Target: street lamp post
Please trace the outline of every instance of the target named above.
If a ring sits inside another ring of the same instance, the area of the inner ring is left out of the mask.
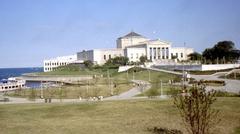
[[[149,75],[147,76],[149,76],[148,81],[149,79],[149,83],[151,81],[150,70],[149,68],[148,71]]]

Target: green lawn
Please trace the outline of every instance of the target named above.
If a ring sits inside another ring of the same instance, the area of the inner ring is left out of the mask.
[[[109,74],[116,73],[118,69],[119,68],[113,67],[115,68],[100,67],[88,68],[84,68],[77,65],[66,65],[68,66],[64,66],[60,67],[56,70],[49,72],[45,72],[35,73],[33,74],[42,76],[51,75],[102,75],[106,76],[108,72]]]
[[[159,83],[161,79],[163,81],[161,82],[167,83],[165,82],[169,82],[169,80],[171,80],[180,81],[180,77],[182,76],[178,76],[176,75],[163,72],[156,71],[150,70],[151,71],[144,69],[139,69],[135,72],[131,70],[127,71],[129,72],[124,72],[113,75],[114,77],[122,79],[131,79],[148,81],[151,83]],[[150,77],[150,81],[149,80]]]
[[[120,94],[120,93],[125,92],[130,89],[133,88],[133,84],[130,82],[124,79],[120,79],[114,78],[116,79],[111,79],[110,86],[107,78],[95,78],[95,79],[87,81],[82,81],[80,85],[65,85],[61,87],[57,87],[53,88],[53,87],[43,89],[43,97],[50,98],[60,98],[75,99],[80,97],[83,98],[87,98],[91,97],[102,96],[106,97],[108,96]],[[22,90],[8,93],[7,95],[9,96],[20,97],[34,98],[35,95],[38,99],[41,95],[41,90],[39,89],[34,89],[36,90],[30,89],[26,89],[28,90]]]
[[[135,70],[129,70],[128,72],[124,72],[118,73],[116,69],[102,70],[104,69],[95,69],[90,71],[91,73],[96,72],[102,72],[103,77],[99,76],[100,73],[98,75],[98,77],[93,79],[94,80],[84,81],[80,82],[79,85],[68,85],[64,86],[61,88],[51,88],[47,90],[44,90],[44,95],[48,97],[53,96],[50,98],[78,98],[80,95],[82,98],[86,98],[96,96],[102,96],[106,97],[112,95],[109,93],[111,93],[108,80],[107,73],[108,72],[110,80],[113,82],[111,82],[113,93],[114,95],[119,94],[128,90],[132,88],[133,86],[132,82],[131,84],[131,79],[148,81],[150,76],[150,82],[153,86],[158,85],[159,87],[160,81],[161,79],[163,83],[166,83],[170,81],[168,80],[172,80],[179,81],[179,76],[162,72],[154,71],[150,71],[143,69],[139,69]],[[10,96],[21,97],[28,97],[32,94],[32,90],[24,90],[15,92],[7,94]],[[62,73],[59,73],[55,71],[56,72],[48,72],[47,74],[53,73],[56,75],[64,74],[65,71],[59,71]],[[40,90],[36,90],[36,96],[40,96]],[[75,72],[72,70],[67,72],[69,73],[68,74]],[[89,71],[87,68],[84,72]],[[167,92],[169,93],[169,86]],[[44,75],[46,75],[45,72]]]
[[[153,84],[151,88],[148,90],[136,96],[146,96],[150,97],[157,96],[161,95],[161,90],[160,83],[157,83]],[[182,87],[180,86],[178,86],[164,85],[166,84],[162,85],[162,91],[163,95],[174,95],[180,93],[181,93],[182,89]]]
[[[38,75],[98,75],[98,76],[102,75],[103,77],[107,77],[108,75],[113,78],[115,79],[119,79],[132,80],[133,78],[139,80],[143,80],[148,81],[150,76],[150,81],[153,82],[158,82],[161,80],[164,82],[168,82],[168,80],[172,80],[174,79],[179,80],[179,78],[175,75],[162,72],[154,71],[149,71],[145,69],[135,68],[136,69],[131,69],[128,71],[120,73],[116,72],[119,70],[116,68],[106,68],[102,67],[90,69],[84,68],[78,68],[75,66],[70,66],[68,70],[67,67],[64,67],[64,69],[50,72],[46,72],[36,73]],[[70,68],[71,67],[73,68]]]
[[[165,127],[171,129],[178,129],[185,132],[182,122],[176,109],[173,105],[171,100],[129,100],[125,101],[114,101],[71,104],[24,104],[0,105],[0,133],[5,134],[57,134],[64,134],[68,133],[77,134],[150,134],[147,128],[160,127]],[[214,129],[214,133],[219,134],[234,134],[234,130],[237,134],[240,124],[240,98],[231,97],[227,98],[220,97],[213,107],[220,110],[221,123]]]

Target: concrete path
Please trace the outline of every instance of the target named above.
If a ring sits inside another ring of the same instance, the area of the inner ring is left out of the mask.
[[[228,79],[218,78],[221,76],[225,76],[223,75],[230,73],[228,72],[217,72],[217,73],[210,75],[192,75],[190,76],[198,81],[202,79],[203,80],[220,80],[225,81],[226,86],[218,86],[220,87],[213,86],[215,87],[211,86],[206,87],[208,91],[209,90],[213,89],[217,90],[230,92],[235,93],[240,93],[240,80],[236,80]],[[169,71],[161,69],[151,68],[146,68],[144,69],[148,69],[156,71],[164,72],[178,75],[182,75],[182,73],[177,72],[173,71]]]
[[[218,77],[223,76],[228,72],[219,72],[221,73],[217,73],[210,75],[191,75],[191,77],[199,81],[199,80],[203,79],[201,80],[218,80],[225,81],[226,86],[225,84],[225,86],[213,87],[209,87],[211,86],[206,87],[208,90],[213,89],[217,90],[230,92],[235,93],[240,93],[240,80],[236,80],[228,79],[220,78]]]
[[[133,99],[134,97],[135,96],[142,93],[142,92],[147,90],[151,88],[151,84],[148,82],[140,80],[133,80],[131,81],[137,84],[137,86],[133,88],[126,92],[122,93],[118,95],[105,98],[103,99],[106,100],[120,100],[129,99]]]
[[[149,69],[155,71],[163,72],[177,75],[182,75],[182,73],[174,71],[172,71],[161,69],[153,68],[141,67],[141,68],[145,69]]]

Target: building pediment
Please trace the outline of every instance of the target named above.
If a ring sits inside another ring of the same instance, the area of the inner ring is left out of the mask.
[[[150,40],[142,42],[143,44],[152,45],[168,45],[172,44],[169,42],[157,39],[155,40]]]

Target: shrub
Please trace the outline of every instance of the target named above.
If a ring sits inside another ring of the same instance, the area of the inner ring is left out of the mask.
[[[86,66],[84,67],[91,68],[92,68],[93,64],[93,62],[91,60],[87,60],[82,63]]]
[[[184,134],[179,130],[175,129],[171,129],[163,128],[154,127],[153,129],[149,129],[147,130],[154,132],[152,133],[161,134]]]
[[[150,88],[152,89],[148,90],[147,95],[150,99],[151,98],[155,97],[159,95],[159,92],[157,88]]]
[[[180,95],[174,97],[174,104],[178,109],[186,127],[189,133],[196,134],[206,134],[210,133],[210,128],[220,121],[220,119],[218,119],[218,115],[219,111],[212,109],[212,105],[216,100],[215,96],[216,92],[213,90],[209,92],[205,92],[205,87],[201,85],[197,86],[195,85],[188,91],[190,92]]]
[[[190,80],[189,84],[201,84],[210,85],[211,86],[212,84],[221,85],[219,86],[224,86],[225,85],[225,81],[221,80],[199,80],[201,81]]]

